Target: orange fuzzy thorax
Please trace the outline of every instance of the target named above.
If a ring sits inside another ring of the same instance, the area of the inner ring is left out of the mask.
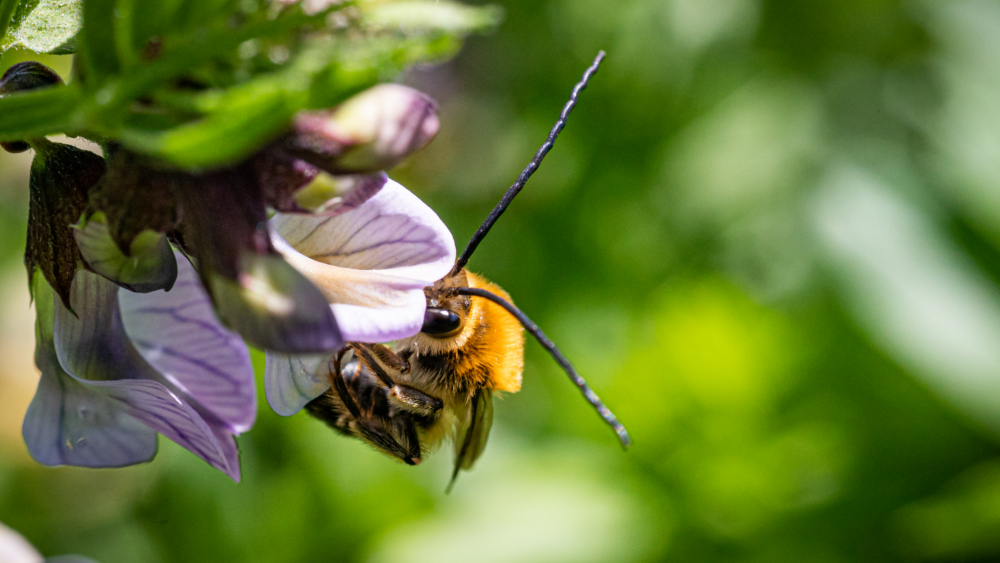
[[[484,377],[488,380],[476,383],[495,391],[516,392],[520,389],[524,358],[524,333],[519,321],[500,306],[488,300],[472,297],[470,311],[463,330],[464,349],[475,352],[462,355],[462,359],[455,367],[456,375],[475,379]],[[513,303],[508,294],[500,287],[471,272],[466,272],[470,287],[486,290]]]

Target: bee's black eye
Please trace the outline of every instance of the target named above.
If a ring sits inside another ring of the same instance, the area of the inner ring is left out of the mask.
[[[444,335],[455,331],[461,327],[461,320],[458,314],[446,309],[436,308],[427,308],[425,312],[424,321],[421,332],[432,335]]]

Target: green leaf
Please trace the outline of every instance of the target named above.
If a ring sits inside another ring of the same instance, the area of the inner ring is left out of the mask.
[[[200,121],[174,128],[162,133],[153,133],[136,130],[124,130],[120,138],[130,149],[153,155],[189,169],[219,167],[236,161],[252,152],[288,123],[292,114],[287,108],[283,92],[278,91],[262,92],[260,96],[251,102],[240,102],[234,100],[232,104]]]
[[[0,0],[0,50],[2,50],[7,43],[6,36],[12,19],[17,9],[21,5],[21,0]]]
[[[79,98],[79,90],[72,86],[57,86],[43,89],[0,97],[0,140],[16,140],[36,138],[46,135],[63,132],[72,133],[76,128],[74,114]]]
[[[37,0],[17,1],[5,0],[0,11],[0,22],[7,9],[11,9],[11,5],[17,5],[0,46],[3,50],[18,46],[40,53],[68,53],[73,51],[73,42],[82,25],[82,0]]]
[[[113,75],[120,69],[119,64],[118,53],[115,46],[115,36],[114,32],[116,24],[114,0],[87,0],[84,5],[82,15],[85,26],[79,41],[79,56],[82,60],[84,70],[83,79],[90,84],[95,84],[106,77]]]

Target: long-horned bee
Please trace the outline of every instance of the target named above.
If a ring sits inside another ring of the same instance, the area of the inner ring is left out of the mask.
[[[515,392],[520,389],[523,366],[524,328],[547,349],[615,433],[625,448],[632,442],[624,427],[591,389],[559,350],[525,314],[515,307],[504,290],[464,268],[477,247],[541,163],[561,131],[580,94],[604,58],[603,50],[583,75],[543,145],[482,224],[448,274],[426,290],[426,312],[421,332],[390,347],[380,344],[350,343],[329,361],[330,389],[307,405],[309,412],[343,434],[356,437],[411,465],[419,464],[423,454],[450,436],[455,441],[455,461],[452,484],[460,469],[469,469],[483,451],[491,428],[493,392]]]

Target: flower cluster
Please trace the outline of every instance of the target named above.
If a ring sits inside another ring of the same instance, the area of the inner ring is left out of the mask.
[[[25,262],[37,309],[35,360],[42,376],[22,429],[31,455],[42,464],[114,468],[146,461],[155,456],[159,432],[238,481],[241,477],[235,436],[251,428],[257,412],[253,371],[245,342],[267,351],[266,391],[269,402],[279,414],[294,414],[330,384],[315,376],[318,359],[350,341],[385,342],[419,333],[425,311],[424,289],[448,272],[455,260],[454,239],[434,212],[383,172],[429,142],[439,129],[435,104],[425,95],[403,86],[386,84],[367,89],[330,110],[299,112],[285,132],[240,162],[216,169],[195,171],[172,168],[113,142],[103,143],[104,156],[40,138],[3,142],[7,151],[35,150],[30,177],[31,202]],[[60,77],[37,62],[12,66],[0,82],[0,96],[59,85]]]

